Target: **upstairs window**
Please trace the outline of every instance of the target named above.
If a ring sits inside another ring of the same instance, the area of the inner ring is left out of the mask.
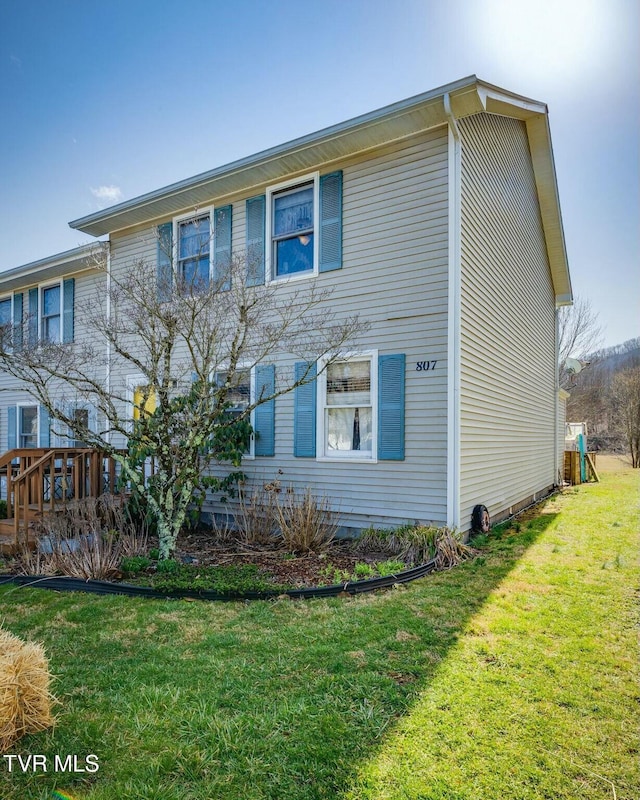
[[[12,301],[10,296],[6,298],[0,299],[0,328],[6,326],[10,325],[12,322]]]
[[[211,229],[210,222],[210,214],[178,221],[177,226],[177,255],[178,275],[187,287],[202,288],[209,286],[210,272]]]
[[[273,194],[273,274],[275,278],[301,273],[311,273],[314,269],[314,182]]]
[[[266,272],[268,281],[283,280],[312,276],[318,274],[319,218],[319,177],[317,172],[293,181],[288,181],[268,188],[266,193],[265,248],[268,267]]]
[[[61,309],[62,292],[60,284],[41,289],[41,307],[42,309],[40,321],[41,339],[45,341],[57,343],[62,342]]]
[[[14,324],[13,315],[13,306],[11,297],[8,297],[0,299],[0,336],[3,340],[6,347],[9,344],[12,331],[12,325]],[[19,336],[21,334],[17,331],[13,331],[14,337]]]

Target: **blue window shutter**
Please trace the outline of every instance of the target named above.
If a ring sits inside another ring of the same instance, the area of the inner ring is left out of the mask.
[[[63,280],[63,342],[72,342],[74,339],[74,309],[75,279],[73,278]]]
[[[42,405],[39,408],[39,448],[46,448],[50,447],[50,415],[48,409]]]
[[[264,195],[246,200],[246,245],[247,267],[247,286],[253,286],[265,284],[265,218],[266,200]]]
[[[318,370],[315,363],[309,367],[308,377],[310,382],[297,387],[294,393],[294,456],[312,458],[316,457],[316,414],[317,400],[316,396],[317,386],[315,379]],[[295,381],[300,380],[309,366],[306,362],[296,362],[295,367]]]
[[[405,354],[400,354],[379,356],[378,364],[378,458],[384,460],[404,460],[405,456]]]
[[[29,316],[28,323],[28,330],[29,346],[36,346],[38,339],[38,288],[29,289],[28,298],[28,312]]]
[[[342,268],[342,172],[339,171],[320,177],[320,236],[319,259],[319,272],[327,272]]]
[[[9,406],[8,411],[7,446],[7,450],[17,449],[17,406]]]
[[[275,399],[272,398],[256,407],[254,413],[254,431],[256,435],[254,452],[256,456],[275,456]],[[275,365],[257,365],[255,372],[256,401],[262,396],[274,395],[275,390]]]
[[[222,291],[228,291],[231,287],[231,276],[230,272],[232,247],[232,206],[228,205],[223,207],[215,209],[214,248],[214,260],[213,273],[216,284]]]
[[[15,293],[13,299],[13,341],[14,349],[18,351],[22,348],[23,340],[23,293]]]
[[[172,287],[172,263],[173,241],[173,222],[168,222],[158,226],[157,233],[157,296],[159,302],[167,302],[171,299]]]

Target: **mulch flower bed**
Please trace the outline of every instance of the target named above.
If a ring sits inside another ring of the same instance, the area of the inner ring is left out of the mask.
[[[180,538],[175,555],[176,560],[189,564],[208,566],[255,565],[276,583],[294,587],[307,587],[333,583],[333,576],[337,571],[353,575],[356,564],[368,563],[372,565],[390,559],[389,554],[358,552],[350,541],[341,540],[333,541],[325,552],[319,553],[292,554],[274,547],[250,545],[235,540],[218,544],[210,532],[194,532]]]

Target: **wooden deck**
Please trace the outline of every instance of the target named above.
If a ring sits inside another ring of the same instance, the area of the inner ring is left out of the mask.
[[[59,448],[51,449],[29,448],[8,451],[0,457],[0,477],[6,478],[7,519],[0,521],[0,554],[12,554],[23,548],[35,546],[38,523],[45,515],[63,510],[71,502],[108,493],[115,493],[117,482],[117,465],[112,457],[100,451],[91,449]]]

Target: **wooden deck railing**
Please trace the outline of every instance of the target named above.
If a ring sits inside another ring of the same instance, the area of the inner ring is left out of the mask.
[[[116,494],[118,470],[116,462],[111,455],[92,449],[62,448],[27,448],[10,450],[0,456],[0,477],[6,477],[7,519],[3,526],[5,530],[11,523],[15,548],[19,546],[20,533],[23,533],[27,545],[29,524],[35,519],[41,519],[43,515],[64,507],[68,502],[101,495],[107,493]]]

